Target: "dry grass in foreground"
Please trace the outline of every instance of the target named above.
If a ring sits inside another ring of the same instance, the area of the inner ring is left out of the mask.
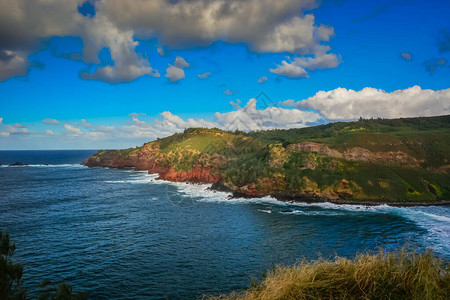
[[[270,300],[281,299],[450,299],[450,282],[449,263],[444,263],[433,255],[431,251],[420,254],[403,250],[390,253],[386,253],[380,250],[379,255],[361,254],[350,260],[338,257],[335,261],[319,260],[310,262],[304,261],[291,267],[276,267],[262,282],[245,292],[239,293],[235,292],[227,296],[212,297],[208,299],[266,299]]]

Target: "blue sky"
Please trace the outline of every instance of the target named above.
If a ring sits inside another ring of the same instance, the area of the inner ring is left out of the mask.
[[[326,1],[266,1],[262,0],[164,1],[123,0],[119,1],[34,1],[34,7],[25,0],[0,0],[0,145],[0,149],[43,149],[118,148],[134,146],[194,126],[218,127],[226,129],[263,129],[301,127],[338,120],[348,120],[363,117],[400,117],[450,114],[450,2],[413,0],[379,1],[332,0]]]

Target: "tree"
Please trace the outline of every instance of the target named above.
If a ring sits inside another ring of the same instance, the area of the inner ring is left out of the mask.
[[[63,282],[57,285],[46,278],[41,284],[41,291],[38,300],[85,300],[89,299],[89,293],[85,291],[74,293],[72,292],[73,288],[70,284]]]
[[[15,249],[15,244],[10,242],[10,238],[8,233],[4,233],[0,231],[0,299],[26,299],[26,291],[23,286],[23,282],[22,278],[23,272],[23,266],[20,264],[14,264],[12,261],[12,257],[14,253]]]

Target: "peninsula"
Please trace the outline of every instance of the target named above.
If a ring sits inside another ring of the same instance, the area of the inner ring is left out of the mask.
[[[198,183],[212,183],[212,189],[231,191],[235,197],[260,197],[269,195],[281,200],[359,204],[424,205],[450,204],[450,125],[450,115],[445,116],[393,119],[362,119],[352,122],[339,122],[305,128],[248,132],[237,131],[231,132],[218,129],[190,128],[181,133],[147,143],[139,147],[120,150],[100,150],[82,163],[90,167],[130,168],[159,174],[159,178],[168,181]]]

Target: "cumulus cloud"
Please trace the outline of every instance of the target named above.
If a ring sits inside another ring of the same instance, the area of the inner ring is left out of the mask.
[[[260,103],[254,98],[243,104],[238,100],[229,102],[234,107],[231,111],[223,113],[216,112],[211,120],[199,118],[183,118],[168,111],[160,113],[158,118],[151,118],[142,113],[133,113],[129,115],[130,120],[118,126],[101,125],[97,126],[86,126],[86,120],[82,119],[79,126],[85,124],[84,131],[70,124],[64,124],[65,131],[57,133],[47,129],[43,132],[35,132],[20,124],[9,125],[1,124],[0,136],[4,137],[26,135],[45,135],[77,142],[84,143],[105,143],[115,147],[122,147],[128,143],[141,143],[170,135],[190,127],[204,127],[211,128],[215,127],[227,130],[265,130],[279,128],[283,129],[304,127],[336,120],[354,120],[360,117],[367,118],[387,118],[427,116],[450,114],[450,89],[433,91],[415,86],[407,89],[388,92],[379,89],[367,88],[357,91],[340,88],[329,91],[321,91],[309,98],[299,101],[287,100],[282,103],[283,107],[278,107],[274,104]]]
[[[5,125],[3,130],[0,131],[0,136],[6,137],[14,135],[28,135],[33,133],[35,132],[30,130],[25,126],[21,124],[17,123],[13,125]]]
[[[344,88],[340,88],[330,91],[320,91],[310,98],[293,103],[289,100],[282,105],[290,106],[294,104],[296,108],[304,110],[315,110],[329,120],[349,120],[356,119],[360,117],[367,118],[389,118],[442,115],[446,114],[450,114],[450,89],[438,90],[421,89],[419,86],[415,86],[402,90],[397,90],[389,93],[382,90],[368,87],[360,91],[348,90]]]
[[[183,58],[178,56],[172,66],[170,63],[169,66],[166,70],[166,74],[165,77],[170,79],[169,80],[173,82],[177,82],[180,80],[185,78],[185,73],[183,69],[188,67],[191,65]]]
[[[27,73],[30,64],[28,60],[26,52],[20,51],[2,50],[0,46],[0,81],[5,80],[13,76],[25,76]]]
[[[190,67],[190,64],[183,58],[179,56],[177,56],[175,62],[174,61],[174,66],[178,67],[179,68],[183,68],[181,69],[188,67]]]
[[[42,120],[42,122],[48,125],[57,125],[61,123],[58,120],[49,118],[46,118]]]
[[[61,36],[76,35],[81,33],[83,17],[77,12],[77,6],[84,1],[78,0],[38,0],[34,1],[22,0],[1,0],[0,5],[0,79],[1,81],[13,76],[22,76],[26,74],[29,66],[28,55],[39,49],[41,41],[46,40],[53,36]]]
[[[81,129],[75,127],[69,124],[65,124],[64,127],[66,130],[72,134],[77,135],[81,135],[82,133]]]
[[[206,73],[199,74],[196,76],[200,79],[204,79],[208,78],[211,74],[210,72],[204,72]]]
[[[92,128],[93,126],[89,123],[85,120],[87,119],[81,119],[81,126],[84,128]]]
[[[175,82],[185,78],[185,74],[184,70],[180,68],[173,65],[168,65],[170,66],[166,69],[166,73],[165,77],[169,78],[170,81]]]
[[[187,120],[183,120],[182,118],[167,111],[159,113],[160,119],[150,119],[147,115],[135,113],[130,114],[131,120],[127,122],[127,125],[121,126],[106,126],[102,125],[94,127],[90,131],[82,134],[88,137],[98,139],[125,138],[123,139],[137,138],[141,138],[145,140],[152,140],[158,137],[165,137],[190,127],[209,127],[207,128],[217,127],[217,124],[201,119],[188,118]]]
[[[251,98],[244,107],[237,107],[236,111],[225,113],[216,113],[215,117],[219,126],[217,127],[229,130],[242,130],[246,131],[251,130],[265,130],[279,128],[294,128],[305,127],[309,123],[319,122],[322,118],[318,113],[296,109],[288,109],[276,107],[268,107],[264,109],[257,109],[257,99]]]
[[[120,126],[106,126],[102,125],[91,128],[89,132],[84,132],[83,136],[87,138],[104,139],[121,138],[126,139],[141,138],[148,141],[160,137],[164,137],[182,131],[187,128],[194,127],[219,128],[227,130],[255,130],[279,128],[303,127],[315,122],[320,122],[323,117],[314,112],[308,111],[302,111],[298,109],[289,109],[274,107],[267,107],[263,109],[257,109],[257,99],[250,99],[244,107],[240,106],[241,101],[233,102],[234,110],[226,113],[215,113],[213,122],[200,118],[190,118],[184,119],[168,111],[163,112],[159,114],[159,118],[153,119],[142,113],[133,113],[129,115],[131,119],[126,125]]]
[[[306,70],[302,67],[289,63],[286,61],[282,61],[282,65],[277,65],[277,68],[270,69],[269,71],[278,75],[287,77],[292,78],[305,78],[309,77],[309,76]]]
[[[314,71],[319,69],[334,68],[340,64],[340,60],[338,56],[334,54],[321,52],[322,53],[318,53],[313,57],[298,57],[294,58],[291,62],[284,60],[281,65],[277,65],[277,68],[270,69],[270,72],[274,73],[278,75],[285,76],[291,78],[308,78],[309,76],[307,70]]]
[[[155,0],[151,1],[139,0],[101,0],[93,2],[95,6],[95,14],[82,15],[78,10],[85,0],[2,0],[0,4],[0,55],[8,58],[0,61],[0,80],[19,75],[24,75],[29,66],[27,55],[38,50],[42,42],[54,36],[71,36],[80,37],[83,42],[82,53],[75,55],[89,66],[93,66],[93,70],[79,72],[81,78],[105,81],[111,83],[128,82],[145,75],[160,77],[159,71],[152,67],[148,59],[135,52],[140,40],[156,38],[159,44],[158,53],[164,55],[163,46],[174,48],[189,48],[197,46],[206,46],[219,40],[231,43],[246,43],[252,51],[278,53],[286,52],[297,55],[310,55],[317,56],[318,51],[334,34],[333,28],[325,25],[316,25],[314,15],[308,12],[318,5],[316,0],[291,0],[277,1],[255,0],[213,0],[209,1],[199,0]],[[100,61],[98,53],[104,48],[108,48],[113,63],[106,65]]]
[[[259,83],[263,83],[267,81],[268,79],[268,77],[266,76],[262,76],[258,78],[257,82]]]
[[[309,10],[317,6],[316,1],[312,0],[299,1],[295,0],[276,1],[250,0],[245,1],[237,0],[222,1],[218,0],[205,1],[201,0],[178,1],[160,0],[149,1],[121,0],[100,1],[97,6],[98,14],[104,15],[115,23],[124,28],[140,28],[139,34],[147,36],[158,33],[162,44],[180,48],[195,45],[207,45],[218,40],[223,40],[233,43],[248,43],[252,50],[259,52],[296,52],[300,49],[313,48],[316,44],[315,35],[319,35],[319,39],[326,40],[327,35],[322,33],[327,26],[315,26],[314,16],[311,14],[303,15],[302,11]],[[122,13],[126,10],[127,14]]]

